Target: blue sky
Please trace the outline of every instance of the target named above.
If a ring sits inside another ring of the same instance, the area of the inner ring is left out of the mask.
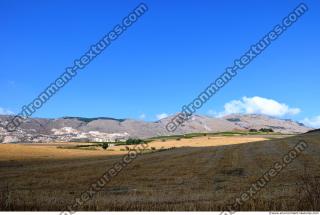
[[[235,1],[145,1],[150,10],[109,47],[74,79],[33,115],[37,117],[51,117],[74,116],[92,117],[103,116],[152,120],[181,111],[181,105],[189,103],[230,65],[260,39],[298,5],[300,1]],[[11,112],[18,113],[23,105],[28,104],[82,54],[117,24],[134,8],[141,2],[137,1],[76,1],[31,1],[4,0],[0,2],[1,43],[0,62],[1,68],[0,91],[0,113]],[[203,106],[199,113],[212,115],[226,112],[224,104],[254,105],[261,112],[260,108],[272,103],[263,103],[269,99],[287,105],[289,111],[278,116],[313,123],[320,126],[320,110],[319,90],[320,30],[320,1],[304,1],[309,6],[309,11],[226,86],[207,103]],[[294,113],[289,110],[298,108]]]

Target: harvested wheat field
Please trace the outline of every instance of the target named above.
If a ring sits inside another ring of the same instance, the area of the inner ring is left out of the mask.
[[[207,211],[225,209],[226,205],[231,202],[245,191],[269,169],[296,145],[301,139],[307,143],[307,148],[302,152],[251,198],[239,205],[236,210],[319,210],[320,192],[320,133],[311,133],[298,136],[273,139],[261,136],[207,136],[175,140],[159,140],[148,143],[148,147],[143,152],[108,183],[93,198],[74,210],[115,211],[192,211],[196,210]],[[122,159],[133,146],[111,146],[106,151],[100,148],[80,149],[54,145],[0,144],[0,210],[64,210],[104,174],[106,170]]]

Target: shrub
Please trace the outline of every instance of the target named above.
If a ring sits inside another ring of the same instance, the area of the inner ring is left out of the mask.
[[[178,141],[179,141],[182,139],[180,138],[175,139]]]
[[[136,139],[130,138],[127,140],[126,139],[126,144],[129,145],[135,145],[143,143],[144,141],[140,139]]]
[[[109,144],[107,143],[102,143],[101,147],[105,150],[109,147]]]
[[[263,132],[274,132],[273,129],[267,128],[262,128],[258,131]]]
[[[250,129],[249,132],[258,132],[258,130],[256,129]]]
[[[166,139],[163,139],[160,141],[165,142],[166,142]]]
[[[229,120],[227,121],[234,122],[240,122],[241,121],[240,118],[230,118],[226,120]]]

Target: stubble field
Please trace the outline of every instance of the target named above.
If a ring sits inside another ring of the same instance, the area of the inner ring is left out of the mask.
[[[294,137],[278,138],[269,141],[269,136],[207,136],[184,139],[158,140],[148,143],[148,150],[136,159],[126,167],[104,187],[105,188],[77,210],[122,211],[190,211],[199,210],[203,211],[220,210],[229,202],[236,198],[278,161],[301,140],[308,142],[308,148],[286,167],[252,198],[239,206],[238,210],[319,210],[320,188],[319,182],[320,170],[320,136],[318,132]],[[56,211],[63,210],[69,205],[103,175],[105,171],[124,156],[132,146],[113,146],[105,150],[98,148],[94,150],[75,149],[66,147],[74,144],[45,144],[41,145],[13,144],[0,144],[0,210],[52,210]],[[306,193],[307,187],[312,190],[311,194]]]

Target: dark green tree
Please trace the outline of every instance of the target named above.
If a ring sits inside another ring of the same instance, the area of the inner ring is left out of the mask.
[[[105,151],[109,146],[109,144],[104,142],[104,144],[103,142],[101,146]]]

